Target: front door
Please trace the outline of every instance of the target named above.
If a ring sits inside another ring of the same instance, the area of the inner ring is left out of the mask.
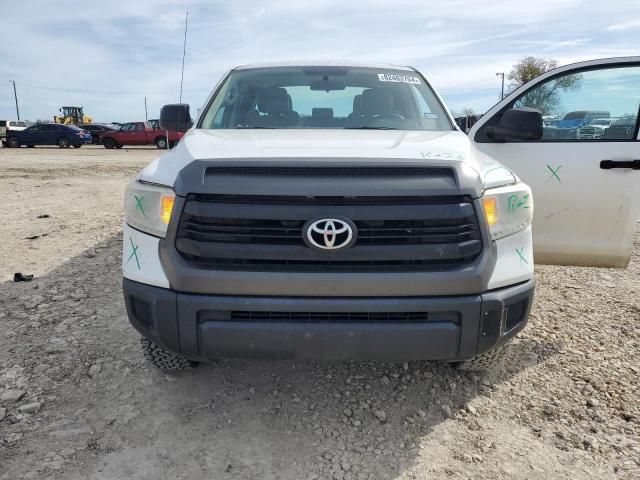
[[[534,255],[537,263],[626,267],[631,254],[633,237],[640,214],[640,144],[638,136],[638,115],[640,104],[640,57],[595,60],[562,67],[540,76],[512,93],[485,114],[468,133],[479,149],[511,168],[533,191],[535,210],[533,222]],[[536,141],[495,141],[486,136],[486,126],[497,124],[506,108],[531,107],[542,112],[544,120],[543,138]]]
[[[37,124],[31,126],[27,128],[19,134],[18,133],[22,145],[35,145],[39,144],[40,137],[41,133],[41,125]]]

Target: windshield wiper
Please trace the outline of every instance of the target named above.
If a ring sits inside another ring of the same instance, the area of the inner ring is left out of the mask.
[[[398,130],[400,129],[394,127],[376,126],[360,126],[358,127],[345,127],[345,129],[356,129],[375,130]]]
[[[261,126],[252,126],[238,125],[238,126],[234,128],[239,129],[274,129],[277,127]]]

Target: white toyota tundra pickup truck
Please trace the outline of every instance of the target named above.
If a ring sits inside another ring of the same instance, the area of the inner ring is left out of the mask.
[[[340,62],[307,62],[235,67],[220,80],[193,123],[186,104],[167,105],[161,110],[161,128],[187,132],[177,146],[146,166],[126,189],[122,268],[125,303],[130,321],[142,335],[144,354],[162,369],[176,369],[226,357],[265,358],[366,359],[386,361],[441,360],[466,369],[484,369],[497,360],[508,342],[526,325],[534,294],[534,262],[625,267],[631,254],[632,238],[640,210],[640,150],[638,140],[640,57],[597,60],[558,68],[517,89],[487,112],[467,135],[459,131],[442,101],[423,75],[412,67]],[[608,118],[633,116],[634,129],[618,129],[594,139],[581,139],[576,128],[558,133],[559,126],[543,127],[542,116],[580,110],[609,112]]]

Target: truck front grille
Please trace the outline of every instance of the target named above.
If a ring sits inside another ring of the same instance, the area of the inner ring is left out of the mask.
[[[302,271],[319,271],[389,269],[442,269],[456,267],[471,261],[479,255],[482,249],[482,241],[475,210],[470,200],[462,197],[405,197],[401,199],[380,197],[283,197],[192,195],[186,199],[176,235],[176,250],[187,260],[208,268]],[[304,225],[310,220],[325,217],[346,217],[355,224],[358,238],[352,247],[337,252],[321,252],[308,247],[304,241]]]

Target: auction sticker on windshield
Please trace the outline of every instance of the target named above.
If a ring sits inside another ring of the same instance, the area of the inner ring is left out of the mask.
[[[382,73],[378,75],[379,81],[394,82],[414,84],[419,84],[421,83],[419,78],[407,75],[397,74],[386,74]]]

